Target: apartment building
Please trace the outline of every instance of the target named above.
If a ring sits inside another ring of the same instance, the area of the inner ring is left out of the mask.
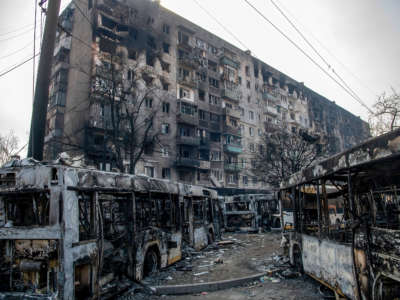
[[[67,151],[83,157],[86,163],[104,170],[110,170],[115,167],[115,150],[107,138],[111,129],[112,109],[102,101],[106,90],[112,90],[113,82],[109,77],[118,78],[125,93],[133,72],[141,72],[144,85],[150,83],[158,89],[152,98],[145,101],[141,113],[144,118],[151,111],[157,110],[151,130],[157,133],[157,139],[146,146],[141,158],[135,166],[135,173],[161,178],[220,188],[260,189],[267,188],[254,173],[254,158],[264,134],[266,126],[283,126],[294,133],[305,132],[321,136],[329,145],[330,153],[338,152],[360,142],[369,136],[368,125],[357,117],[293,79],[256,58],[250,52],[242,50],[161,6],[159,1],[141,0],[87,0],[71,3],[60,16],[60,29],[57,35],[45,141],[45,158],[54,159],[59,152]],[[129,161],[124,159],[124,166],[129,167]]]

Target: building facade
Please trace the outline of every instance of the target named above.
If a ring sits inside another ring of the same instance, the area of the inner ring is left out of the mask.
[[[152,129],[157,132],[157,139],[146,148],[135,168],[135,173],[162,178],[221,188],[261,189],[266,187],[252,170],[255,166],[254,158],[268,125],[283,126],[293,132],[303,131],[321,136],[327,141],[331,153],[339,152],[369,137],[369,129],[366,123],[329,100],[256,58],[248,51],[243,51],[198,26],[162,7],[158,1],[142,0],[88,0],[70,4],[60,16],[60,29],[57,35],[45,141],[45,157],[52,160],[62,151],[83,155],[86,163],[110,171],[114,166],[113,148],[105,138],[110,130],[113,109],[102,101],[106,90],[112,90],[115,98],[116,93],[114,78],[118,77],[124,92],[132,79],[132,72],[140,73],[142,82],[157,87],[156,96],[144,101],[142,115],[157,110]]]

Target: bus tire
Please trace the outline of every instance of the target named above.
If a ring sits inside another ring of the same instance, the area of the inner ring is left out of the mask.
[[[147,251],[145,256],[143,268],[143,277],[145,277],[154,273],[158,270],[159,265],[158,260],[159,262],[157,251],[155,247],[150,247]]]

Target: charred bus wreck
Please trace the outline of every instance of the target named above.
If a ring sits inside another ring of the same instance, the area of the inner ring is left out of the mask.
[[[294,229],[289,233],[290,255],[291,263],[303,269],[307,274],[333,289],[337,294],[353,299],[395,299],[400,298],[400,131],[399,130],[371,139],[345,152],[341,153],[297,173],[282,183],[280,195],[283,207],[294,212]]]
[[[258,232],[260,228],[266,228],[275,225],[276,221],[274,217],[278,210],[277,200],[274,192],[262,194],[244,194],[233,196],[224,196],[224,226],[226,231],[235,231]]]
[[[82,299],[109,298],[127,287],[126,278],[138,280],[159,268],[165,267],[181,259],[182,240],[186,240],[193,248],[200,249],[219,236],[217,195],[215,191],[196,186],[180,184],[146,177],[76,168],[59,165],[41,165],[33,162],[21,167],[12,167],[0,169],[0,261],[1,277],[0,286],[2,297],[7,295],[33,299]]]

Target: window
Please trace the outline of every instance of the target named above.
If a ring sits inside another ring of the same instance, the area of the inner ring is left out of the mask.
[[[251,101],[251,96],[248,96],[247,99],[248,103],[252,102]]]
[[[212,169],[211,171],[211,175],[215,177],[218,181],[222,181],[222,171],[218,169]]]
[[[150,35],[148,35],[147,40],[147,44],[150,48],[155,49],[156,49],[156,42],[154,37]]]
[[[161,61],[161,66],[163,71],[165,71],[169,73],[170,71],[170,64],[163,61]]]
[[[220,99],[220,98],[214,95],[209,94],[209,103],[213,105],[219,105]]]
[[[219,151],[211,151],[210,154],[210,160],[213,161],[221,161],[221,152]]]
[[[164,42],[163,45],[163,49],[164,53],[169,53],[170,49],[170,45],[169,44]]]
[[[249,127],[249,132],[250,136],[254,136],[254,128],[253,127]]]
[[[213,142],[220,142],[221,140],[221,135],[218,133],[211,132],[210,135],[210,140]]]
[[[240,126],[240,130],[241,134],[243,134],[245,129],[245,127],[242,123]]]
[[[145,105],[147,108],[151,108],[152,106],[153,99],[149,98],[146,98],[145,101]]]
[[[240,116],[242,116],[243,117],[245,113],[245,111],[243,107],[239,107],[240,112]]]
[[[136,60],[137,56],[137,52],[133,49],[129,48],[131,49],[128,49],[128,58],[131,59]]]
[[[260,129],[258,129],[258,135],[261,136],[262,136],[262,130]]]
[[[162,178],[165,179],[170,179],[171,175],[171,169],[169,168],[162,168]]]
[[[217,122],[219,122],[220,118],[220,116],[216,114],[212,113],[210,113],[210,121]]]
[[[209,78],[209,84],[214,87],[217,88],[219,88],[219,81],[217,79],[210,77]]]
[[[250,89],[250,85],[251,87],[250,82],[251,81],[247,81],[246,83],[246,87],[249,89]]]
[[[154,177],[154,167],[146,166],[145,167],[145,175],[149,177]]]
[[[245,70],[246,76],[250,76],[250,70],[249,66],[245,66]]]
[[[163,33],[168,34],[170,33],[170,26],[167,24],[163,24]]]
[[[180,98],[191,99],[190,96],[190,90],[185,89],[181,87],[179,90],[179,94]]]
[[[254,159],[252,159],[251,162],[251,166],[252,168],[256,168],[257,166],[256,160]]]
[[[154,23],[154,17],[153,19],[150,15],[147,19],[147,25],[150,25]]]
[[[163,81],[162,83],[163,89],[164,91],[168,91],[169,89],[169,84],[168,83]]]
[[[249,147],[250,152],[255,152],[255,148],[253,143],[251,143],[250,142]]]
[[[178,33],[178,39],[179,43],[183,44],[187,44],[185,45],[189,44],[189,36],[186,34],[180,31]]]
[[[242,79],[239,75],[238,80],[239,84],[242,84]]]
[[[209,60],[208,61],[208,69],[210,69],[212,71],[217,72],[217,63],[213,61]]]
[[[168,102],[163,102],[162,105],[162,111],[163,113],[167,113],[167,114],[169,113],[170,105]]]
[[[165,147],[162,147],[161,150],[161,156],[164,157],[169,157],[169,149]]]
[[[205,92],[202,90],[197,91],[199,92],[199,100],[200,100],[204,101],[205,99]]]
[[[250,120],[254,120],[254,112],[253,111],[249,111],[249,118]]]
[[[263,154],[264,150],[263,145],[259,145],[259,153],[262,154]]]
[[[161,130],[162,134],[168,134],[169,132],[169,124],[167,123],[163,123],[161,127]]]
[[[244,185],[248,185],[248,177],[247,176],[243,176],[243,183]]]
[[[206,112],[203,110],[199,110],[199,119],[201,120],[205,120],[206,118]]]

